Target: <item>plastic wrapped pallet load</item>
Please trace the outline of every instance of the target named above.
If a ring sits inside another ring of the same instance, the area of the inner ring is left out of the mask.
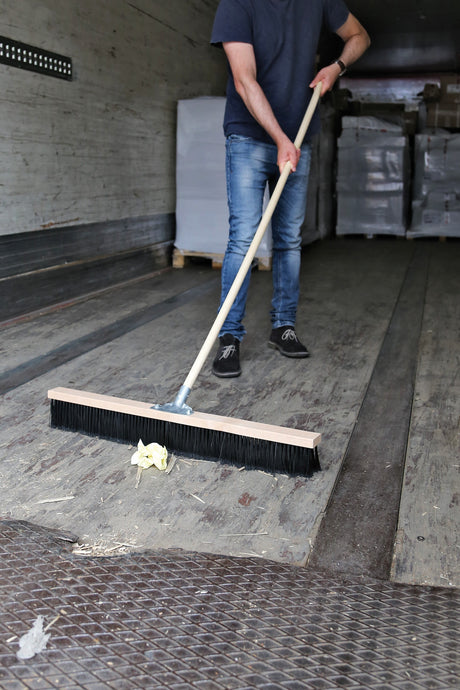
[[[342,121],[343,130],[338,142],[337,203],[337,235],[362,234],[369,236],[384,234],[405,235],[407,224],[409,165],[407,137],[403,135],[401,126],[373,117],[344,117]]]
[[[420,237],[460,237],[460,196],[454,193],[440,192],[430,192],[423,200],[414,200],[412,206],[412,225],[406,236],[413,238]]]
[[[415,140],[414,173],[414,180],[411,227],[407,233],[408,237],[460,237],[460,134],[452,134],[445,130],[437,133],[425,133],[416,135]]]
[[[225,158],[225,139],[222,126],[226,99],[222,97],[202,97],[190,99],[185,99],[178,102],[176,166],[176,234],[175,245],[176,251],[185,255],[195,255],[217,259],[222,258],[226,248],[228,233],[228,213],[226,187]],[[271,252],[271,235],[268,230],[259,247],[256,257],[263,262],[270,262]]]

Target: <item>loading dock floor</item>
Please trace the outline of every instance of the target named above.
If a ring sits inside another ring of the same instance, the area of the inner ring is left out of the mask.
[[[141,280],[62,308],[4,325],[2,335],[2,429],[0,433],[2,514],[7,517],[26,519],[51,527],[76,530],[87,544],[133,543],[137,548],[179,548],[230,555],[252,555],[304,566],[361,415],[382,348],[397,327],[402,341],[412,343],[399,362],[395,351],[385,361],[361,456],[362,465],[353,491],[356,495],[375,455],[386,449],[385,466],[375,468],[375,482],[386,485],[405,468],[394,445],[396,423],[408,426],[407,452],[393,574],[397,581],[440,586],[458,586],[460,581],[455,536],[458,525],[458,485],[460,396],[458,392],[459,350],[459,244],[453,243],[350,240],[326,242],[309,248],[303,259],[298,331],[313,353],[309,360],[291,360],[268,348],[271,273],[253,272],[246,324],[248,333],[242,345],[243,376],[228,381],[216,379],[206,365],[188,401],[199,411],[319,431],[323,436],[319,454],[323,470],[309,479],[274,475],[179,457],[170,475],[146,470],[137,490],[130,447],[48,428],[47,389],[60,385],[143,401],[166,402],[174,398],[212,322],[219,294],[219,274],[203,264]],[[404,419],[394,419],[397,402],[412,383],[403,377],[413,362],[415,385]],[[356,522],[366,520],[353,500]],[[396,309],[402,309],[402,323],[394,325]],[[399,378],[392,376],[395,367],[403,371]],[[70,496],[74,498],[59,502],[53,500]]]
[[[268,348],[271,273],[253,273],[246,323],[248,334],[242,346],[243,377],[227,381],[215,379],[207,365],[188,401],[197,410],[318,431],[324,436],[319,450],[323,470],[309,479],[283,476],[177,457],[170,475],[147,469],[135,489],[136,469],[129,464],[133,448],[48,427],[47,389],[65,386],[145,401],[164,402],[173,399],[211,324],[219,296],[219,275],[203,263],[134,282],[118,288],[2,326],[2,426],[0,430],[2,517],[75,533],[81,540],[75,551],[86,556],[109,555],[120,557],[124,553],[176,549],[231,558],[262,558],[264,563],[292,567],[330,579],[345,575],[362,584],[376,580],[454,589],[459,587],[458,548],[458,486],[460,397],[458,389],[460,248],[457,242],[414,242],[356,239],[325,242],[307,249],[303,261],[298,331],[313,353],[309,360],[289,360]],[[411,342],[399,359],[393,355],[405,341]],[[359,460],[361,473],[352,477]],[[378,489],[391,484],[388,494]],[[330,522],[335,513],[344,519]]]

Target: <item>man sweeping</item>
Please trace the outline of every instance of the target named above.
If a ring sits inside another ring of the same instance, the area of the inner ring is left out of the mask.
[[[312,89],[321,80],[321,95],[332,88],[338,77],[365,52],[370,43],[368,34],[356,18],[350,13],[343,0],[220,0],[216,14],[210,43],[223,46],[229,65],[225,117],[227,194],[229,211],[229,236],[222,269],[221,305],[227,295],[257,229],[262,215],[265,187],[272,191],[285,164],[290,161],[292,169],[272,218],[272,254],[273,294],[270,313],[272,329],[268,344],[287,357],[309,357],[308,349],[299,341],[295,328],[299,291],[301,228],[304,221],[311,154],[311,139],[320,129],[318,113],[313,117],[306,139],[299,151],[293,143],[311,97]],[[246,332],[243,324],[250,277],[249,271],[219,334],[219,345],[212,369],[217,377],[235,377],[241,374],[239,353],[240,343]],[[341,37],[344,43],[340,56],[314,76],[315,58],[322,26]]]

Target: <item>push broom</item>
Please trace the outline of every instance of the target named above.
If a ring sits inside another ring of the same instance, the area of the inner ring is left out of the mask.
[[[209,354],[249,269],[291,171],[291,162],[286,162],[247,253],[201,349],[174,402],[158,405],[59,387],[49,391],[51,426],[136,445],[140,438],[149,443],[154,441],[163,445],[169,450],[191,456],[277,472],[306,475],[320,469],[318,455],[319,433],[254,422],[193,411],[185,402]],[[315,89],[294,143],[296,147],[300,148],[320,97],[321,87],[320,82]]]

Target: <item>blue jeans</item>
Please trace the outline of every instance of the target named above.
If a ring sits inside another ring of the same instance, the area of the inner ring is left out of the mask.
[[[264,194],[267,183],[271,194],[279,177],[276,146],[238,135],[230,135],[226,141],[226,168],[229,215],[229,237],[222,268],[221,306],[231,286],[257,229],[262,215]],[[271,317],[272,328],[295,324],[298,300],[301,246],[301,229],[305,214],[308,179],[311,156],[311,144],[304,144],[296,172],[290,174],[271,220],[272,236],[272,256],[273,290]],[[243,322],[250,279],[249,271],[219,334],[230,333],[240,341],[246,332],[243,326]]]

